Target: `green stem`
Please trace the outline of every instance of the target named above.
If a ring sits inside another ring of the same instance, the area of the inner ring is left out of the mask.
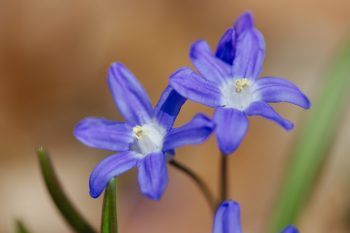
[[[173,159],[169,162],[170,164],[171,165],[177,169],[183,172],[193,180],[201,191],[207,202],[213,212],[215,212],[216,208],[216,202],[214,196],[211,192],[209,188],[203,180],[196,174],[191,170],[182,164],[177,161]]]
[[[117,211],[117,194],[116,187],[117,185],[116,178],[113,178],[109,183],[108,187],[106,189],[104,199],[102,214],[101,228],[101,232],[104,233],[116,233],[118,232]]]

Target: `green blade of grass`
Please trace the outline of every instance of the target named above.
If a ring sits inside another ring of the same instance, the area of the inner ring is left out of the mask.
[[[46,187],[52,199],[59,211],[67,222],[74,230],[75,232],[80,233],[97,233],[90,225],[81,215],[75,208],[64,192],[55,173],[47,151],[42,147],[37,150],[37,151],[41,172],[45,182]]]
[[[105,192],[103,207],[102,213],[101,230],[102,233],[117,233],[118,231],[117,216],[117,200],[116,202],[117,194],[116,187],[117,185],[116,178],[113,178],[109,183],[109,184]]]
[[[282,188],[277,200],[277,204],[275,209],[267,232],[272,233],[278,232],[286,225],[296,222],[304,206],[305,202],[310,195],[317,176],[321,171],[328,155],[338,127],[341,119],[342,109],[346,100],[345,95],[349,92],[350,76],[350,45],[342,50],[340,55],[334,64],[329,76],[325,81],[324,86],[320,93],[317,103],[313,105],[307,122],[304,129],[296,140],[295,148],[292,152],[285,179],[283,179]]]
[[[17,220],[15,224],[16,230],[15,228],[16,233],[30,233],[30,232],[25,226],[23,222],[19,220]]]

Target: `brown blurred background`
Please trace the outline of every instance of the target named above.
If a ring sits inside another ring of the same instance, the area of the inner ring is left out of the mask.
[[[239,14],[248,9],[253,11],[258,27],[263,31],[267,44],[267,50],[264,74],[283,77],[293,81],[314,101],[321,87],[330,63],[340,47],[350,36],[350,0],[298,0],[290,1],[266,0],[230,1],[190,0],[186,1],[172,0],[102,0],[98,1],[84,0],[77,1],[59,0],[0,0],[0,208],[0,232],[12,232],[15,218],[23,219],[34,232],[47,232],[54,233],[71,232],[49,199],[40,176],[34,150],[39,145],[45,145],[50,151],[59,175],[67,192],[84,214],[97,228],[100,220],[101,198],[96,200],[88,196],[88,177],[95,164],[110,152],[87,148],[74,139],[72,131],[76,123],[85,116],[102,116],[112,119],[121,119],[114,105],[106,84],[106,71],[110,63],[117,60],[123,62],[134,72],[146,89],[154,104],[167,83],[167,77],[178,67],[191,64],[188,58],[189,44],[199,38],[204,38],[214,47],[220,36]],[[237,153],[230,158],[231,197],[241,203],[244,232],[262,233],[270,213],[288,154],[308,112],[287,104],[276,106],[280,112],[296,123],[296,129],[290,133],[286,133],[276,125],[265,120],[252,118],[248,136]],[[210,210],[196,187],[186,176],[170,168],[170,184],[161,202],[152,202],[142,197],[138,191],[135,172],[122,176],[120,183],[119,215],[120,232],[135,233],[147,232],[160,233],[175,233],[211,232],[211,217]],[[345,226],[345,212],[350,210],[349,191],[349,139],[350,133],[349,111],[347,111],[334,148],[312,198],[305,208],[304,216],[298,225],[304,233],[349,233]],[[191,167],[209,182],[213,191],[218,189],[218,154],[213,136],[205,145],[179,149],[177,158]],[[207,108],[187,102],[176,124],[187,122],[198,110],[211,114]]]

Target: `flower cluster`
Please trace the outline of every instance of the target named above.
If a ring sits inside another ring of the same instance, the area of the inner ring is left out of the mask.
[[[168,85],[163,92],[157,104],[153,107],[145,91],[132,73],[122,63],[115,63],[111,65],[108,75],[108,84],[116,105],[126,122],[118,122],[100,118],[85,118],[76,127],[74,134],[77,139],[88,146],[118,152],[103,160],[95,167],[90,177],[90,195],[95,198],[99,196],[106,187],[110,179],[136,167],[138,168],[138,181],[141,192],[146,196],[154,200],[159,200],[164,192],[168,182],[167,168],[166,163],[173,158],[176,149],[185,145],[203,143],[215,131],[219,149],[224,156],[230,155],[239,147],[248,129],[248,116],[260,116],[275,122],[287,130],[293,129],[293,124],[279,115],[268,103],[283,102],[288,102],[306,109],[310,107],[310,103],[307,97],[291,82],[277,77],[266,77],[257,79],[262,70],[265,51],[265,43],[262,35],[254,25],[251,13],[244,13],[224,34],[218,44],[216,52],[212,52],[208,44],[203,40],[195,41],[190,50],[190,57],[198,73],[186,67],[180,69],[170,76]],[[225,201],[218,208],[213,229],[213,233],[240,233],[240,209],[238,203],[231,201]],[[173,128],[173,124],[182,106],[187,99],[214,108],[215,112],[212,120],[199,112],[190,122],[178,128]],[[282,233],[294,233],[298,231],[292,226],[288,226]]]

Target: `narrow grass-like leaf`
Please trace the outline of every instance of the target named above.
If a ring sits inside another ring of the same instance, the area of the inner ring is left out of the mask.
[[[346,95],[350,88],[350,44],[340,52],[341,53],[324,84],[317,101],[312,108],[308,120],[304,126],[303,130],[296,141],[294,150],[292,151],[285,179],[283,181],[281,192],[277,200],[278,201],[267,232],[272,233],[278,232],[285,226],[297,221],[307,199],[310,195],[314,184],[324,165],[330,150],[337,131],[345,103],[347,103]]]
[[[112,178],[105,192],[104,199],[102,214],[101,228],[101,232],[104,233],[117,233],[118,231],[117,216],[117,193],[116,188],[117,184],[116,178]]]
[[[30,232],[25,226],[23,222],[19,220],[17,220],[15,225],[16,227],[16,233],[30,233]]]
[[[64,192],[55,173],[51,162],[48,154],[45,149],[42,147],[37,150],[37,153],[42,175],[44,179],[47,189],[51,197],[59,211],[67,222],[74,230],[75,232],[80,233],[97,233],[90,225],[81,215],[75,208]]]

